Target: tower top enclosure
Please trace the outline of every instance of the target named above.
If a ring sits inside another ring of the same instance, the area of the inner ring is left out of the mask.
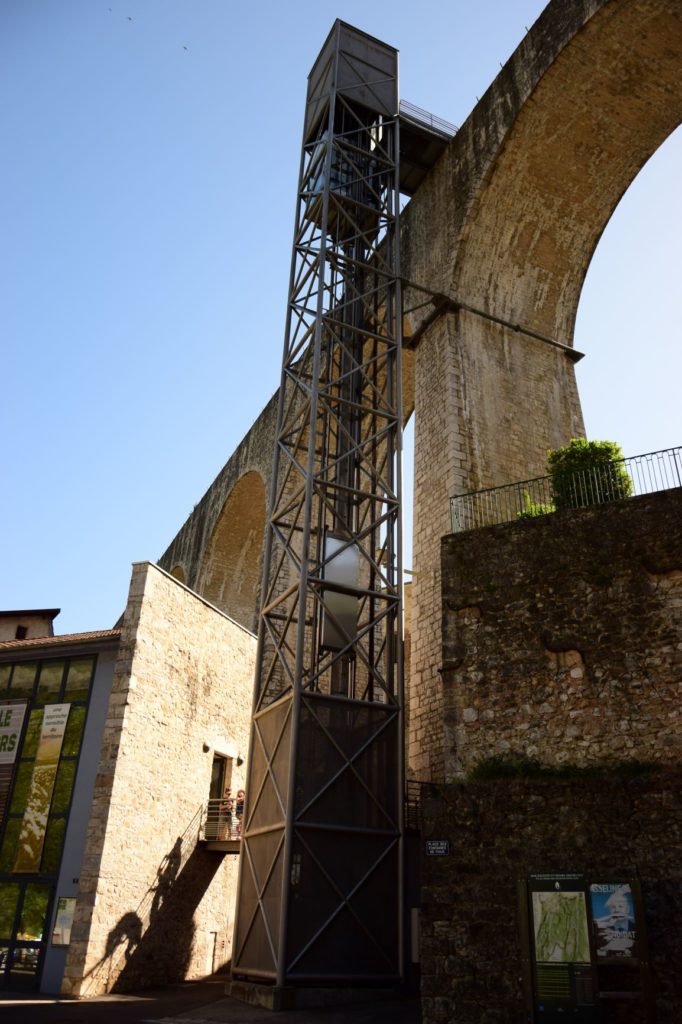
[[[400,127],[399,144],[399,191],[411,197],[441,155],[456,131],[456,126],[400,98],[397,49],[337,18],[309,74],[304,129],[304,144],[312,141],[319,133],[320,124],[334,92],[352,104],[388,119],[397,118]]]
[[[316,136],[321,118],[327,109],[333,93],[384,117],[397,117],[399,105],[398,80],[398,50],[342,21],[337,18],[309,74],[304,130],[304,142],[308,142]]]

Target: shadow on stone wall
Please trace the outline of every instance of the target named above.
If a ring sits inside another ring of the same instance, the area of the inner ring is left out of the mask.
[[[155,880],[136,909],[124,913],[108,934],[104,955],[88,973],[81,994],[85,996],[103,991],[121,992],[161,985],[185,979],[191,960],[195,931],[194,914],[222,863],[221,857],[204,849],[198,842],[200,810],[160,863]]]
[[[126,951],[122,968],[110,991],[120,992],[166,984],[185,979],[191,960],[195,931],[194,914],[220,866],[222,858],[195,845],[181,870],[175,875],[172,870],[176,861],[171,859],[160,870],[151,905],[148,924],[141,933],[138,942]],[[179,864],[179,839],[171,856],[177,856]]]

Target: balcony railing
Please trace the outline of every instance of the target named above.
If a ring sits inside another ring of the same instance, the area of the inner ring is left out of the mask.
[[[399,107],[401,115],[419,124],[427,126],[437,133],[445,137],[451,137],[455,135],[457,131],[457,126],[401,98]]]
[[[227,810],[225,799],[219,798],[209,800],[204,808],[200,834],[200,839],[209,842],[224,842],[233,841],[238,842],[241,838],[241,823],[234,813]]]
[[[225,799],[213,799],[208,801],[202,811],[202,818],[199,834],[200,840],[212,843],[238,843],[241,839],[241,823],[234,814],[225,809]],[[417,829],[419,825],[419,809],[420,793],[422,782],[407,781],[405,785],[405,826],[409,829]]]
[[[682,448],[678,447],[593,465],[589,470],[576,471],[562,483],[561,501],[558,502],[552,476],[545,476],[457,496],[450,499],[452,532],[462,532],[486,526],[510,522],[523,518],[531,518],[553,512],[559,507],[564,508],[584,507],[682,486]]]

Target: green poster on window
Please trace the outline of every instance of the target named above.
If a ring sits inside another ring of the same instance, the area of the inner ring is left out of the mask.
[[[39,872],[51,800],[67,721],[71,704],[56,704],[45,707],[38,746],[27,803],[23,817],[14,866],[14,871]]]

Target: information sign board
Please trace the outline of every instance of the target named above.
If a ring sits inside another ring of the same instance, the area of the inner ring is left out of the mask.
[[[426,856],[448,856],[450,851],[449,840],[426,840]]]
[[[528,880],[528,889],[533,957],[533,984],[536,1021],[550,1022],[563,1020],[569,1012],[573,1021],[588,1022],[596,1019],[596,997],[591,958],[586,879],[580,874],[532,874]]]

